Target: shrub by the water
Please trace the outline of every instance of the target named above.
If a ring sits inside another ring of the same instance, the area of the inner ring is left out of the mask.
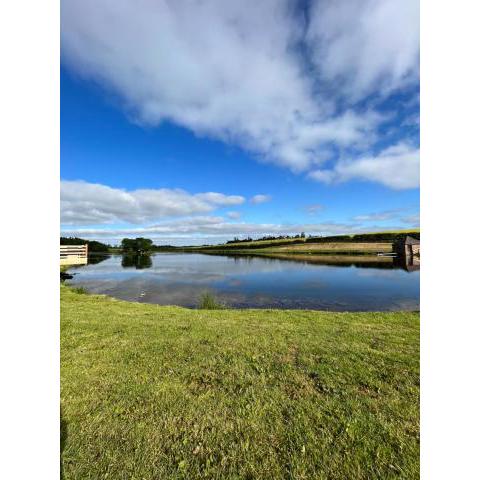
[[[222,303],[217,302],[213,294],[209,292],[206,292],[201,295],[198,308],[201,309],[216,310],[225,308],[225,305],[221,304]]]
[[[71,287],[72,292],[79,294],[86,294],[88,293],[86,289],[83,287]]]

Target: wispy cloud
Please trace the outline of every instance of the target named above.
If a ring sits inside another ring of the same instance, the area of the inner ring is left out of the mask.
[[[419,226],[419,215],[418,213],[406,215],[410,207],[403,207],[394,209],[364,214],[356,215],[351,218],[351,222],[358,222],[364,224],[368,224],[372,222],[392,222],[390,221],[400,222],[406,224],[410,227],[415,228]]]
[[[420,227],[420,215],[418,214],[414,214],[416,215],[412,215],[406,216],[401,218],[401,221],[407,224],[409,224],[413,227]]]
[[[320,212],[324,210],[324,206],[320,204],[312,204],[304,206],[304,210],[310,215],[316,215]]]
[[[253,204],[259,204],[268,202],[272,199],[271,195],[261,194],[257,194],[250,199],[250,202]]]
[[[366,214],[361,215],[357,215],[352,218],[353,221],[360,222],[384,221],[390,220],[398,217],[401,210],[397,209],[385,211]]]
[[[371,180],[393,188],[410,188],[418,186],[418,162],[407,155],[379,159],[371,155],[371,150],[379,140],[381,126],[391,118],[368,100],[374,96],[377,100],[418,83],[419,30],[418,19],[418,0],[318,0],[312,2],[309,15],[300,15],[290,0],[245,0],[241,2],[210,1],[196,2],[175,1],[135,2],[116,0],[63,0],[61,12],[62,57],[64,64],[84,78],[92,79],[118,95],[128,116],[136,123],[155,125],[169,121],[203,135],[234,143],[255,153],[255,158],[289,168],[296,172],[313,172],[312,177],[325,181],[359,178]],[[355,154],[351,162],[337,164],[328,169],[320,168],[336,149]],[[395,179],[390,175],[393,167],[395,171]]]

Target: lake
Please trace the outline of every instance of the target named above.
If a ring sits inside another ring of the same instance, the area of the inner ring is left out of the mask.
[[[195,308],[198,304],[200,296],[206,292],[213,293],[218,301],[235,308],[277,308],[351,311],[419,310],[419,262],[415,262],[382,257],[300,255],[273,258],[261,256],[159,253],[149,256],[132,256],[112,255],[90,257],[88,265],[69,268],[74,277],[66,283],[73,286],[82,286],[89,292],[109,295],[124,300],[165,305],[176,305]]]

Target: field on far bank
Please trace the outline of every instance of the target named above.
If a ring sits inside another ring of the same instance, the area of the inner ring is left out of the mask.
[[[61,397],[62,457],[64,478],[153,479],[370,479],[419,479],[419,313],[388,313],[340,313],[282,310],[199,310],[124,302],[105,297],[82,294],[61,285]]]
[[[262,253],[292,253],[303,254],[308,253],[329,254],[364,255],[380,253],[389,253],[394,251],[394,244],[401,242],[409,235],[419,238],[420,229],[407,229],[409,230],[388,231],[362,234],[340,235],[325,237],[297,237],[229,242],[215,245],[182,246],[178,247],[169,245],[155,246],[154,251],[212,252],[217,253]]]
[[[388,242],[329,242],[315,243],[305,242],[297,239],[289,241],[284,240],[276,242],[269,241],[261,242],[249,242],[230,244],[224,244],[213,246],[187,247],[170,247],[169,250],[174,251],[204,253],[217,253],[254,254],[256,253],[269,254],[277,253],[282,254],[317,254],[370,255],[380,253],[389,253],[393,252],[393,244]]]
[[[355,242],[344,242],[342,243],[332,242],[330,243],[307,243],[286,245],[282,245],[271,247],[267,247],[259,249],[253,249],[243,250],[240,246],[234,251],[252,253],[256,252],[271,253],[324,253],[337,254],[341,253],[346,254],[361,254],[384,253],[389,253],[393,251],[392,243],[383,243],[365,242],[361,243]]]
[[[207,245],[196,247],[185,247],[188,248],[213,249],[228,249],[257,248],[261,249],[268,248],[300,248],[304,246],[309,246],[314,249],[320,249],[323,244],[325,246],[330,245],[329,250],[334,249],[340,250],[342,243],[346,251],[345,245],[358,245],[353,249],[369,249],[368,245],[392,245],[393,240],[400,236],[413,235],[419,235],[420,229],[406,229],[404,230],[387,231],[371,233],[346,235],[323,237],[285,238],[231,242],[223,244],[213,245]]]
[[[392,243],[368,242],[370,243],[363,242],[339,243],[334,242],[330,243],[307,243],[298,245],[298,244],[287,246],[279,246],[274,248],[275,251],[282,252],[287,251],[298,252],[302,251],[307,252],[324,252],[322,251],[331,252],[345,251],[352,252],[363,252],[367,253],[378,252],[386,253],[392,251]]]

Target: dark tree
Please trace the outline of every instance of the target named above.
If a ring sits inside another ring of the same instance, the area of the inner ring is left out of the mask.
[[[153,243],[151,239],[147,239],[142,237],[137,238],[133,239],[124,238],[121,243],[122,251],[129,253],[134,253],[142,255],[148,253],[152,251]]]

